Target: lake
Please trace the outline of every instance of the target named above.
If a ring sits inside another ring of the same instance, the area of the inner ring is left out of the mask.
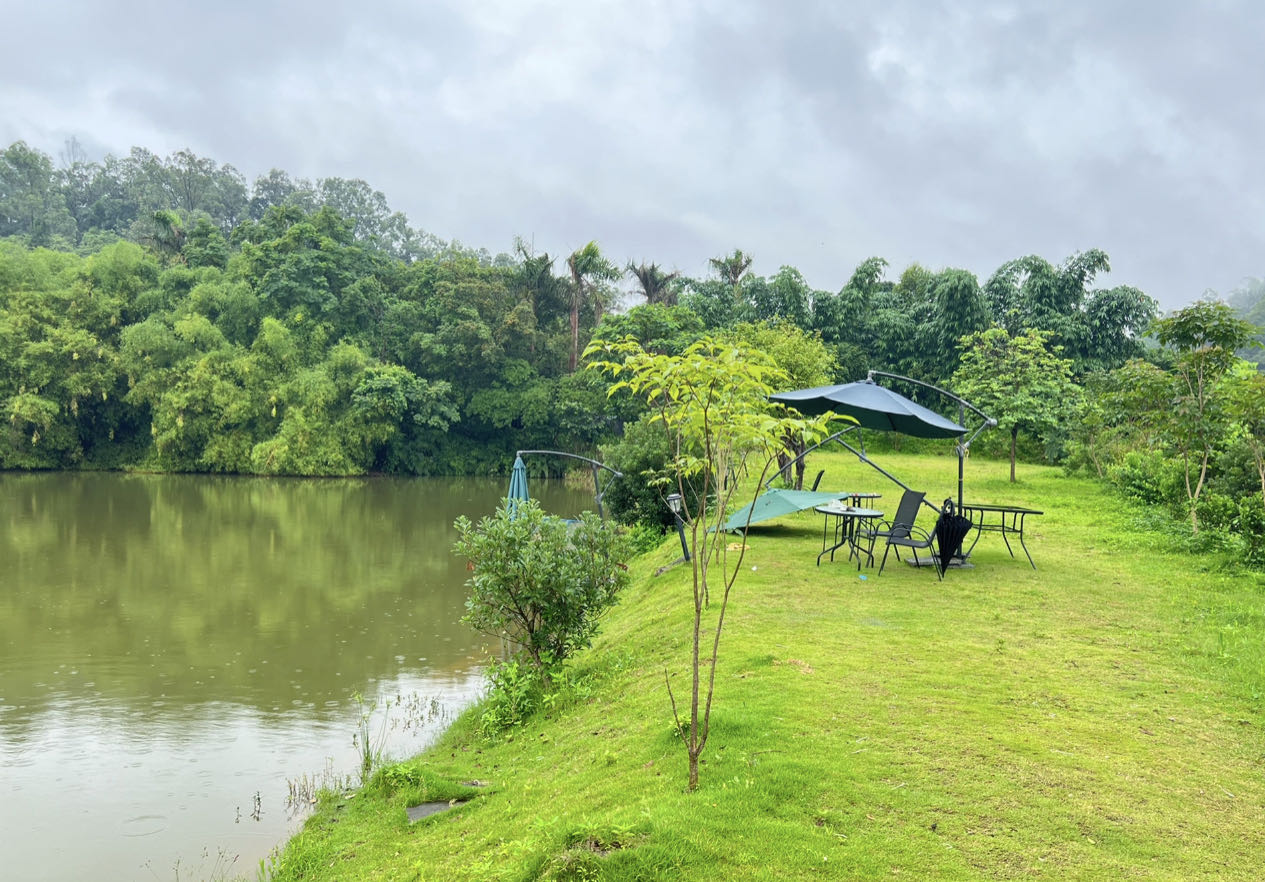
[[[358,777],[362,728],[373,750],[402,758],[426,747],[453,716],[481,695],[483,664],[501,645],[461,625],[468,572],[452,552],[455,517],[491,514],[505,493],[507,479],[391,479],[305,480],[73,473],[0,474],[0,848],[6,878],[29,880],[246,878],[301,824],[312,787]],[[592,494],[537,480],[531,491],[552,512],[569,515],[592,506]]]

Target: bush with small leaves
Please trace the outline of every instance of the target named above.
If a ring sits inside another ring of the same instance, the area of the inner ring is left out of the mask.
[[[460,536],[454,550],[469,560],[473,575],[468,581],[471,592],[463,621],[483,633],[506,637],[516,643],[537,668],[548,671],[578,650],[590,645],[602,613],[615,603],[627,580],[628,542],[619,528],[586,511],[576,523],[546,515],[535,500],[505,506],[476,524],[463,516],[455,523]]]

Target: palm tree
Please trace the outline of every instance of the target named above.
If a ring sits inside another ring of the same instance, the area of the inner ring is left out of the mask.
[[[605,305],[601,289],[602,283],[614,281],[622,274],[617,266],[604,257],[595,241],[591,241],[568,257],[567,264],[571,274],[571,299],[570,318],[572,344],[569,362],[571,372],[575,371],[578,362],[579,340],[579,313],[581,305],[586,301],[594,304],[595,322],[600,322]]]
[[[732,255],[720,258],[710,258],[709,262],[717,272],[723,282],[730,286],[737,297],[739,291],[739,287],[743,278],[749,271],[754,258],[740,250],[735,250]]]
[[[677,305],[677,289],[672,283],[682,275],[676,270],[665,272],[654,263],[633,264],[630,260],[626,267],[626,271],[635,277],[648,304]]]

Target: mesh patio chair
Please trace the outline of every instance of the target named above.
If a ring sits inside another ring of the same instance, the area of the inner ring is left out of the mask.
[[[930,550],[934,543],[934,536],[914,524],[925,496],[924,492],[906,490],[902,495],[895,514],[890,521],[877,521],[872,529],[867,529],[864,535],[869,542],[869,557],[873,560],[874,546],[880,539],[885,540],[885,549],[879,572],[881,576],[889,552],[895,547],[897,559],[901,559],[899,548],[906,548],[913,552],[915,565],[922,566],[918,553],[919,549]],[[937,576],[942,579],[942,574],[937,566]]]

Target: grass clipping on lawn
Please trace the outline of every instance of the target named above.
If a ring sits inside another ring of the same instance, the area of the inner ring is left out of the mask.
[[[1039,570],[1008,554],[998,534],[984,534],[967,569],[951,569],[941,584],[932,570],[889,564],[882,577],[843,561],[813,565],[822,543],[822,518],[809,510],[750,532],[745,572],[734,589],[719,664],[712,731],[696,793],[686,793],[686,756],[673,727],[663,673],[688,678],[691,601],[686,567],[651,575],[680,552],[675,535],[635,564],[635,579],[573,671],[585,688],[492,744],[477,736],[477,708],[463,716],[433,749],[380,775],[378,784],[352,799],[329,797],[276,862],[274,879],[662,879],[1049,878],[1255,879],[1265,858],[1265,769],[1261,701],[1265,688],[1265,632],[1262,579],[1212,557],[1181,553],[1181,524],[1150,532],[1137,524],[1145,512],[1126,506],[1098,483],[1029,465],[1009,484],[1006,462],[969,460],[966,501],[1026,505],[1046,512],[1028,520],[1026,538]],[[882,464],[934,501],[957,495],[955,459],[891,454]],[[900,489],[843,454],[814,454],[828,478],[822,489],[883,492],[875,507],[891,511]],[[469,802],[410,826],[406,806],[431,799],[471,798]]]

